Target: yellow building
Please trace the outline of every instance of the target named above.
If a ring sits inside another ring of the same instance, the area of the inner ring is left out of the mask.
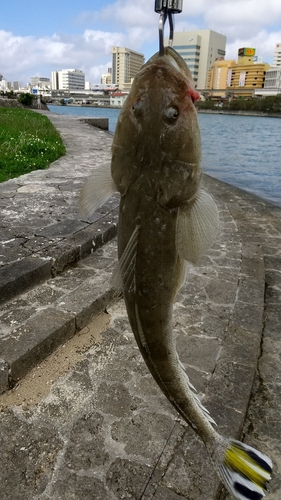
[[[264,83],[266,71],[269,69],[270,65],[266,63],[254,63],[255,53],[255,49],[251,48],[241,48],[238,52],[238,60],[237,64],[234,60],[216,60],[208,74],[208,83],[207,88],[211,91],[209,95],[214,98],[223,98],[230,95],[237,97],[251,97],[255,94],[255,89],[260,89],[264,87]]]
[[[234,94],[238,96],[247,96],[251,97],[256,89],[260,89],[264,87],[264,83],[266,71],[270,68],[270,65],[266,63],[252,63],[248,64],[238,64],[230,70],[232,74],[229,74],[229,84],[226,90],[233,90]]]
[[[230,68],[234,67],[236,64],[235,60],[216,60],[208,72],[207,85],[207,89],[210,89],[213,97],[225,97],[225,90],[228,84],[227,80],[229,73]]]

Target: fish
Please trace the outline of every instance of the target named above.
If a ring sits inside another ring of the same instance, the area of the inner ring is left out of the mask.
[[[200,400],[179,358],[173,334],[173,306],[178,292],[185,282],[188,266],[196,263],[213,244],[219,229],[219,218],[216,204],[211,195],[202,189],[201,140],[196,109],[194,103],[199,97],[189,69],[182,57],[171,47],[165,47],[163,56],[156,52],[143,66],[134,79],[132,86],[120,113],[113,140],[111,161],[96,167],[82,189],[80,196],[80,210],[88,216],[92,214],[116,192],[120,193],[119,215],[117,236],[118,246],[118,270],[114,279],[115,287],[123,291],[128,318],[139,349],[148,368],[161,390],[180,415],[202,439],[212,462],[221,480],[233,497],[240,500],[259,500],[265,496],[266,484],[271,479],[272,462],[269,457],[250,446],[235,439],[224,437],[217,432],[215,422]]]

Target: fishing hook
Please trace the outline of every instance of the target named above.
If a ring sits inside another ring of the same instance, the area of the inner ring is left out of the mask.
[[[160,14],[158,26],[159,32],[159,53],[162,57],[164,54],[164,29],[165,23],[168,17],[170,30],[169,37],[169,46],[173,46],[174,26],[174,14],[182,12],[182,6],[183,0],[155,0],[155,9],[154,7],[155,12]]]

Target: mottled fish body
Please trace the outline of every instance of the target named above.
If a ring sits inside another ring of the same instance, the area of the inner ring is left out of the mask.
[[[172,331],[173,302],[185,279],[187,262],[195,263],[214,242],[218,227],[218,212],[212,197],[201,189],[201,153],[200,134],[194,102],[198,96],[189,70],[182,58],[169,46],[162,57],[157,53],[145,64],[135,78],[130,92],[121,111],[113,140],[111,165],[103,165],[95,170],[82,190],[80,204],[84,213],[91,214],[117,190],[121,194],[118,229],[118,254],[120,274],[127,312],[132,329],[142,355],[151,373],[163,392],[180,414],[191,426],[204,442],[220,477],[234,497],[241,500],[263,498],[266,483],[270,478],[272,463],[267,456],[240,442],[220,436],[213,427],[214,421],[201,403],[179,359]]]

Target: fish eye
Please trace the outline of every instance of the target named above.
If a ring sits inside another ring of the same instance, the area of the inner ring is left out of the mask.
[[[179,109],[175,106],[171,106],[167,108],[166,108],[164,112],[164,119],[170,123],[172,123],[176,121],[179,115]]]
[[[132,106],[132,110],[136,116],[140,116],[143,110],[142,109],[142,103],[141,99],[139,99],[135,101]]]

